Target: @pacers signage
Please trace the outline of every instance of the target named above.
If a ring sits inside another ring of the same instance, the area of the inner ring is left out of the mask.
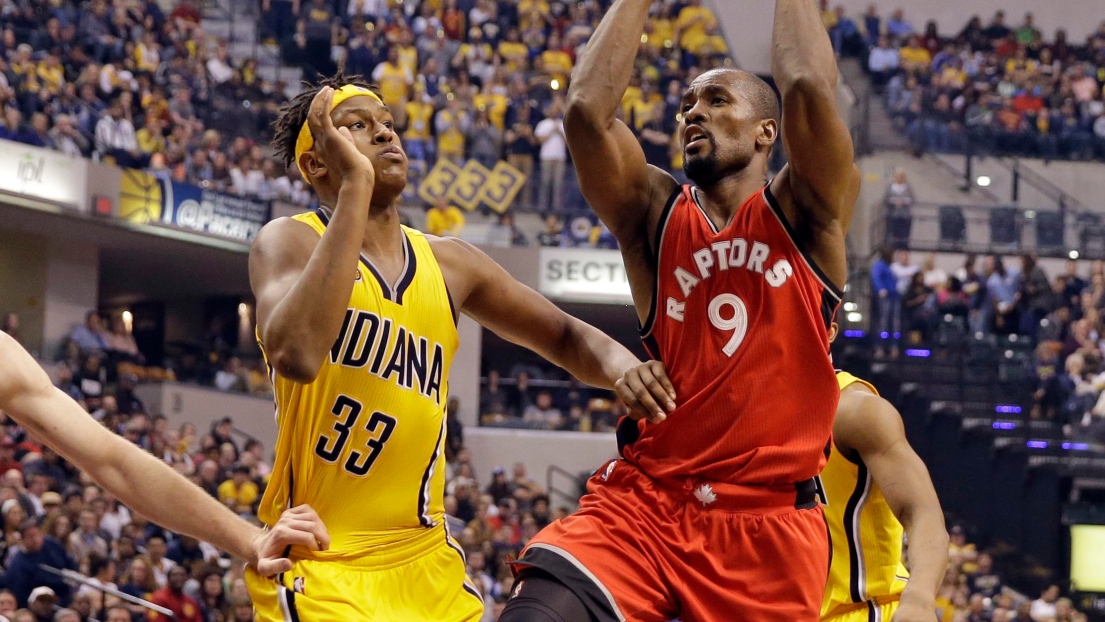
[[[0,193],[30,197],[83,210],[86,206],[87,176],[88,166],[85,160],[68,156],[61,153],[6,140],[0,140]]]
[[[618,304],[631,304],[632,300],[629,284],[620,252],[615,250],[559,248],[541,248],[540,255],[539,291],[550,298],[564,301]]]

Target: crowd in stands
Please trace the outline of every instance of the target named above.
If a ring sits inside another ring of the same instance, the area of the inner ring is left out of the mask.
[[[167,13],[157,0],[123,2],[60,0],[53,2],[8,2],[0,13],[0,102],[3,116],[0,138],[61,151],[72,156],[102,158],[127,168],[144,168],[159,177],[197,184],[210,189],[306,204],[310,196],[296,171],[284,172],[268,155],[265,136],[284,99],[285,86],[260,78],[255,59],[236,65],[229,59],[227,42],[213,41],[200,28],[201,14],[194,0],[181,0]]]
[[[1061,274],[1050,277],[1031,253],[1013,259],[994,255],[981,258],[968,254],[960,268],[950,274],[937,266],[934,254],[927,254],[920,265],[913,262],[908,250],[883,250],[872,266],[871,286],[875,304],[874,332],[877,357],[898,357],[900,342],[908,345],[931,343],[938,331],[952,329],[964,335],[1016,335],[1031,339],[1036,349],[1029,363],[1028,377],[1036,384],[1030,417],[1059,422],[1070,436],[1079,435],[1105,442],[1105,328],[1101,320],[1105,304],[1105,261],[1090,261],[1088,273],[1074,260],[1068,260]]]
[[[585,386],[552,366],[517,365],[508,378],[504,378],[499,370],[491,369],[482,381],[479,406],[481,424],[486,426],[554,430],[609,432],[615,430],[618,420],[627,413],[624,406],[612,392]]]
[[[937,596],[937,619],[941,622],[1085,622],[1087,617],[1075,609],[1071,600],[1061,596],[1060,586],[1048,585],[1037,599],[1026,598],[1006,585],[1001,573],[995,567],[995,555],[987,551],[980,552],[973,543],[969,543],[962,527],[954,526],[950,529],[949,566]],[[1008,563],[1017,563],[1013,558]]]
[[[873,5],[862,15],[848,16],[841,6],[832,11],[822,0],[823,17],[838,53],[862,58],[874,86],[885,93],[887,109],[917,151],[995,153],[1034,156],[1046,159],[1088,159],[1105,157],[1105,22],[1084,41],[1071,41],[1063,28],[1048,37],[1036,26],[1032,12],[1015,21],[1000,10],[986,20],[977,15],[957,31],[944,30],[950,25],[929,21],[919,29],[901,9],[883,17]]]
[[[107,158],[125,167],[144,168],[158,177],[197,184],[216,190],[309,205],[311,194],[296,170],[284,171],[267,149],[268,126],[286,100],[287,85],[262,78],[255,58],[233,61],[228,42],[204,34],[196,0],[180,0],[167,14],[157,1],[59,0],[51,3],[15,2],[0,12],[0,137],[84,157]],[[396,4],[381,0],[262,0],[261,37],[280,44],[285,61],[302,65],[307,78],[340,70],[373,81],[392,110],[411,162],[413,188],[439,157],[460,163],[472,159],[490,168],[505,160],[528,177],[514,204],[547,213],[586,209],[578,192],[569,192],[571,175],[563,128],[564,97],[577,56],[595,29],[610,0],[575,2],[539,0],[426,0]],[[632,83],[619,112],[639,136],[650,163],[677,171],[682,168],[674,132],[683,85],[705,70],[731,61],[714,15],[697,0],[666,0],[656,3]]]

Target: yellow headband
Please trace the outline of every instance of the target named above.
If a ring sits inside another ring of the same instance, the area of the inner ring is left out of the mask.
[[[358,96],[368,96],[383,104],[382,100],[377,94],[366,88],[350,84],[348,84],[334,91],[330,111],[332,111],[339,105],[347,99]],[[307,121],[305,119],[298,136],[295,148],[295,162],[298,167],[302,154],[313,148],[314,140]],[[306,175],[303,176],[306,181]]]

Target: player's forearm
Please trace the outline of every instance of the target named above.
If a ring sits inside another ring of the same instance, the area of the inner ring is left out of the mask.
[[[650,0],[616,0],[589,41],[574,70],[568,95],[568,106],[564,121],[567,126],[583,126],[605,127],[614,121],[617,109],[630,82],[650,4]]]
[[[260,529],[244,521],[166,464],[101,426],[65,394],[52,386],[43,374],[18,390],[18,397],[3,405],[9,414],[32,435],[51,447],[95,480],[128,507],[163,527],[198,538],[254,563],[253,540],[261,534]]]
[[[574,318],[570,318],[556,352],[551,354],[551,360],[571,373],[583,383],[605,389],[613,389],[616,382],[624,375],[627,370],[641,363],[639,359],[623,346],[591,325]]]
[[[772,74],[784,100],[794,88],[813,88],[835,92],[838,78],[838,70],[832,45],[815,4],[814,0],[776,0],[772,42]]]
[[[299,382],[310,382],[314,380],[341,328],[355,281],[354,277],[362,247],[374,181],[365,179],[343,183],[331,220],[299,278],[268,317],[262,336],[270,362],[281,375]]]
[[[931,508],[910,508],[900,517],[909,543],[910,579],[902,597],[920,598],[927,602],[934,599],[943,579],[948,564],[948,535],[940,507],[938,503]]]

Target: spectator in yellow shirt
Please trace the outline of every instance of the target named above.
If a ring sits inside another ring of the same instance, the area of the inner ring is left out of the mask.
[[[259,496],[259,490],[257,484],[250,480],[250,469],[247,465],[237,464],[233,470],[232,479],[224,481],[217,489],[219,500],[233,510],[241,514],[251,514],[252,506]]]
[[[455,97],[448,100],[446,107],[436,113],[434,124],[437,134],[437,148],[438,156],[446,158],[458,164],[463,162],[465,150],[465,137],[470,122],[469,113],[460,107],[460,101]]]
[[[819,10],[822,21],[827,31],[830,31],[837,26],[839,21],[836,12],[830,8],[828,0],[819,0]]]
[[[447,197],[439,197],[435,203],[426,213],[426,232],[439,237],[452,236],[458,236],[465,226],[465,218],[460,209],[449,204]]]
[[[526,71],[529,52],[527,47],[520,41],[520,34],[517,28],[512,27],[507,31],[505,40],[499,43],[498,51],[510,72]]]
[[[159,153],[163,152],[166,147],[166,143],[163,133],[163,127],[161,122],[155,115],[147,115],[144,126],[136,132],[136,140],[140,151],[150,154]]]
[[[52,54],[48,54],[37,66],[37,75],[41,81],[42,86],[44,90],[52,94],[56,94],[60,93],[65,83],[64,69],[58,57]]]
[[[409,159],[413,162],[419,161],[424,162],[429,160],[434,148],[431,138],[431,130],[430,125],[433,120],[434,112],[433,105],[424,98],[424,87],[420,84],[416,84],[414,88],[413,99],[405,104],[406,120],[406,129],[403,135],[403,145]]]
[[[385,104],[396,107],[400,106],[403,100],[409,99],[409,90],[414,81],[414,75],[399,62],[399,52],[396,46],[389,46],[387,61],[379,64],[373,70],[372,79],[379,87],[381,97]]]
[[[653,117],[653,110],[658,107],[663,108],[664,102],[662,97],[656,92],[652,82],[648,80],[643,80],[638,91],[638,96],[632,100],[625,106],[624,115],[627,123],[631,121],[636,130],[640,131]]]
[[[688,0],[687,4],[680,12],[676,24],[676,30],[678,34],[679,44],[684,48],[693,52],[701,46],[706,36],[706,27],[710,24],[716,24],[717,20],[711,11],[702,5],[701,0]]]
[[[544,64],[545,70],[555,79],[559,81],[560,89],[563,90],[572,71],[574,63],[570,55],[562,49],[562,43],[560,37],[554,33],[549,36],[546,50],[541,54],[541,58]]]
[[[930,53],[927,48],[923,46],[919,35],[912,35],[909,39],[908,44],[900,49],[899,54],[901,67],[906,70],[924,69],[930,67],[932,62],[932,58]]]
[[[717,24],[712,24],[707,27],[706,32],[707,35],[697,53],[704,56],[724,56],[728,55],[728,47],[724,38],[720,33]]]
[[[522,30],[526,30],[533,26],[544,27],[546,22],[550,21],[551,12],[549,3],[545,0],[520,0],[517,6],[517,13],[520,17],[520,26]]]

